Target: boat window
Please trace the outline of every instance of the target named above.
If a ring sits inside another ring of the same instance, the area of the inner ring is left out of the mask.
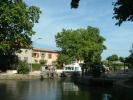
[[[65,70],[74,70],[74,68],[72,67],[65,67]]]
[[[73,66],[72,68],[71,66],[71,70],[74,70]]]
[[[75,67],[75,71],[79,71],[79,68],[77,67]]]

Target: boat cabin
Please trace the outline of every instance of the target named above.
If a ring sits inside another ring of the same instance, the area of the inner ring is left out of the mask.
[[[81,72],[81,68],[79,64],[77,63],[73,63],[75,64],[66,65],[63,70],[63,72]]]
[[[74,73],[81,74],[82,71],[80,65],[77,63],[72,63],[74,64],[65,65],[63,69],[63,75],[68,76],[68,74],[71,75]]]

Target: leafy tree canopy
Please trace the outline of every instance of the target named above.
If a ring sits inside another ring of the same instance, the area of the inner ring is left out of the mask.
[[[72,60],[72,58],[67,55],[62,53],[63,52],[59,52],[59,55],[56,63],[58,64],[56,64],[57,68],[61,68],[62,69],[64,64],[70,64]]]
[[[112,55],[108,57],[107,56],[107,60],[112,61],[118,61],[119,59],[118,55],[114,54]]]
[[[121,62],[125,62],[125,58],[123,57],[119,57],[119,59]]]
[[[125,62],[130,64],[132,68],[133,66],[133,46],[131,50],[129,50],[130,54],[127,58],[126,56]]]
[[[23,0],[0,0],[0,55],[8,55],[12,54],[16,51],[23,47],[25,48],[30,47],[32,42],[31,40],[31,36],[35,34],[35,33],[32,29],[34,25],[34,23],[37,23],[39,19],[39,15],[41,12],[39,8],[35,6],[27,6]]]
[[[103,42],[106,40],[101,36],[100,35],[99,29],[92,27],[88,27],[85,29],[82,28],[74,30],[70,29],[63,29],[62,32],[57,33],[56,37],[55,35],[57,47],[59,47],[60,48],[63,55],[67,55],[68,56],[73,60],[82,60],[92,62],[99,61],[101,60],[101,56],[100,56],[103,50],[107,48],[103,45]]]
[[[122,23],[122,22],[127,21],[133,21],[133,0],[116,0],[118,1],[114,3],[114,18],[119,21],[115,24],[118,25],[120,26]]]
[[[79,4],[79,1],[81,0],[71,0],[71,8],[78,8]]]

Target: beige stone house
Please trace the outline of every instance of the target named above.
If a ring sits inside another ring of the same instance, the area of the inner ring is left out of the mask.
[[[39,63],[41,59],[42,60],[46,60],[46,64],[48,65],[52,65],[52,63],[56,61],[58,57],[58,52],[56,51],[51,50],[47,49],[40,49],[34,48],[32,54],[32,63]]]
[[[21,52],[17,52],[16,55],[18,56],[19,60],[24,61],[26,61],[28,63],[32,63],[32,49],[21,49]]]
[[[53,50],[45,49],[34,48],[32,49],[21,49],[21,53],[15,53],[18,55],[19,59],[23,61],[27,61],[29,63],[40,63],[40,60],[46,60],[46,64],[48,65],[52,65],[54,61],[55,62],[57,60],[58,56],[58,52]]]

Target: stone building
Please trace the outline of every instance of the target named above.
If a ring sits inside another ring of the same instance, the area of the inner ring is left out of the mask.
[[[21,49],[21,52],[20,53],[16,53],[20,60],[25,61],[28,63],[40,63],[40,60],[45,60],[46,61],[46,65],[52,65],[54,61],[55,62],[57,60],[58,56],[58,52],[53,50],[48,49],[44,49],[35,48],[31,49]]]

